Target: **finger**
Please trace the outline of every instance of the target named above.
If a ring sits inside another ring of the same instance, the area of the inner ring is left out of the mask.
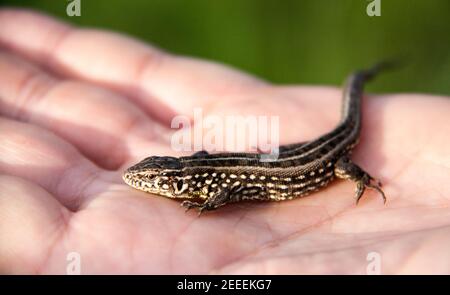
[[[0,157],[0,173],[20,177],[37,184],[53,195],[64,205],[73,210],[77,209],[88,198],[98,192],[103,191],[109,182],[101,180],[102,171],[85,158],[71,145],[54,134],[36,126],[11,120],[0,118],[0,154],[4,156]]]
[[[64,232],[71,213],[54,199],[53,196],[39,186],[25,180],[13,176],[0,175],[0,254],[0,268],[2,273],[23,273],[27,274],[34,273],[39,273],[43,271],[42,266],[44,266],[55,244],[59,243],[64,237]]]
[[[84,83],[67,80],[61,80],[46,73],[22,59],[0,51],[0,114],[8,117],[42,126],[54,132],[74,145],[85,155],[100,166],[109,169],[114,169],[120,167],[134,151],[136,146],[149,149],[148,142],[159,138],[160,128],[153,122],[140,110],[121,96],[101,88]]]
[[[191,109],[195,106],[206,107],[218,97],[225,99],[228,94],[241,92],[249,88],[264,84],[259,80],[217,64],[169,55],[159,50],[118,34],[93,30],[80,30],[61,23],[49,17],[23,10],[3,9],[0,13],[0,43],[21,52],[59,72],[72,76],[108,85],[125,92],[146,111],[155,115],[154,111],[155,106],[167,105],[177,113],[191,115]],[[175,114],[165,111],[164,120],[168,120]]]

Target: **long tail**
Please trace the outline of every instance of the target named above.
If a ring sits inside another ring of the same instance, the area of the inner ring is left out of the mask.
[[[376,76],[381,72],[390,70],[397,69],[403,66],[404,64],[398,60],[386,60],[376,64],[372,67],[366,70],[363,70],[359,72],[364,75],[365,80],[370,80]]]

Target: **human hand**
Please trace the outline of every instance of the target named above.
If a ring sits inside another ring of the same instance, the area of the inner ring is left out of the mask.
[[[177,114],[192,116],[193,107],[202,107],[204,115],[249,114],[275,115],[280,117],[280,137],[285,144],[310,139],[332,129],[339,119],[341,90],[333,87],[276,86],[218,64],[172,55],[115,33],[74,28],[37,13],[22,10],[2,9],[0,16],[0,272],[5,273],[66,273],[68,252],[78,252],[81,258],[81,273],[171,273],[186,274],[211,273],[279,274],[308,273],[312,274],[335,273],[364,274],[369,263],[366,258],[371,251],[381,254],[381,273],[449,273],[450,221],[450,149],[450,98],[417,94],[391,95],[370,97],[364,101],[362,139],[351,158],[369,173],[383,182],[388,201],[384,206],[376,192],[367,191],[357,207],[354,198],[354,184],[349,181],[336,181],[325,189],[304,198],[285,202],[232,204],[198,217],[196,212],[185,213],[176,201],[140,192],[124,184],[120,176],[125,168],[150,155],[179,155],[170,148],[170,120]]]

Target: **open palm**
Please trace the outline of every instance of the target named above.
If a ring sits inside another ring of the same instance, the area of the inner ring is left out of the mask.
[[[371,260],[380,258],[381,273],[450,273],[450,148],[450,99],[441,97],[421,95],[394,95],[367,98],[364,102],[362,139],[353,156],[354,161],[383,182],[388,201],[385,206],[376,193],[369,191],[355,207],[353,182],[337,181],[325,189],[306,198],[276,203],[243,203],[230,205],[198,217],[196,212],[185,213],[176,201],[139,192],[124,184],[120,176],[126,167],[150,155],[180,155],[170,148],[170,120],[176,115],[192,116],[194,107],[202,107],[205,117],[209,115],[246,114],[279,116],[282,144],[311,139],[331,129],[339,120],[341,91],[335,87],[275,86],[217,64],[171,55],[114,33],[75,29],[45,16],[21,10],[2,9],[0,16],[0,273],[65,273],[70,252],[80,253],[81,273],[266,273],[347,273],[364,274]]]

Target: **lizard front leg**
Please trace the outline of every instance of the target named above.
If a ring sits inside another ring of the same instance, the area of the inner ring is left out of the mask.
[[[186,211],[193,208],[198,208],[199,212],[199,216],[204,210],[213,210],[230,202],[232,197],[232,194],[233,190],[231,189],[227,189],[223,188],[213,195],[209,197],[202,203],[186,200],[181,203],[181,206],[185,207]]]
[[[222,188],[214,194],[206,199],[203,203],[186,200],[181,203],[181,206],[185,207],[186,211],[193,208],[198,208],[199,212],[199,215],[205,210],[209,211],[214,210],[220,207],[229,203],[236,202],[244,200],[268,200],[267,196],[264,191],[264,188],[259,187],[245,188],[242,186],[236,186],[228,188]]]

